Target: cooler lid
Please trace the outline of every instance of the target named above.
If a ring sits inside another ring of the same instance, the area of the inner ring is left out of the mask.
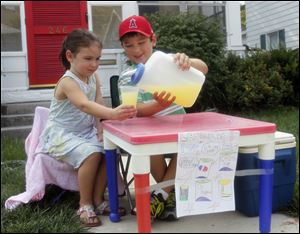
[[[276,131],[275,134],[275,150],[280,149],[288,148],[292,148],[296,146],[295,138],[292,134],[284,132]],[[257,153],[258,151],[258,147],[256,146],[249,146],[247,147],[240,147],[239,149],[239,153],[243,153],[247,154],[252,153]]]
[[[290,143],[294,142],[295,141],[295,137],[293,136],[294,135],[289,133],[277,131],[275,133],[275,144]]]

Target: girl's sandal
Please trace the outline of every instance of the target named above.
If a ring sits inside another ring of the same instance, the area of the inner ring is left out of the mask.
[[[106,216],[110,215],[111,209],[110,211],[110,207],[107,201],[103,201],[100,205],[95,208],[95,213],[98,215],[102,215]],[[121,216],[125,216],[126,214],[126,209],[123,207],[119,207],[119,215]]]
[[[95,213],[94,211],[94,207],[91,205],[84,205],[78,209],[77,214],[80,218],[81,225],[85,227],[92,227],[99,226],[102,224],[99,218]]]

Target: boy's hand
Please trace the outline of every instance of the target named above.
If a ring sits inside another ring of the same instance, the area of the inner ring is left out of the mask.
[[[121,105],[117,107],[113,109],[112,108],[112,112],[111,119],[116,120],[123,120],[136,116],[137,112],[136,108],[134,106],[130,105]]]
[[[181,70],[185,71],[189,70],[189,69],[191,66],[191,61],[188,56],[184,53],[176,53],[174,56],[174,61]]]
[[[159,105],[165,108],[169,107],[175,100],[176,98],[176,96],[174,96],[169,100],[170,96],[171,98],[171,93],[167,93],[166,95],[166,91],[162,91],[159,95],[158,92],[154,92],[153,94],[153,98],[159,103]]]

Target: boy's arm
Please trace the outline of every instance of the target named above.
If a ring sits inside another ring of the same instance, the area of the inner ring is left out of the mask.
[[[160,111],[164,109],[164,108],[160,106],[157,102],[152,102],[150,103],[138,103],[137,106],[137,117],[144,117],[151,116]]]
[[[205,75],[206,73],[207,75],[208,69],[208,68],[206,64],[207,63],[205,63],[200,59],[192,58],[190,60],[191,62],[191,66],[200,71]]]
[[[204,74],[207,74],[208,70],[208,68],[205,62],[200,59],[196,58],[190,58],[184,53],[176,53],[174,56],[174,62],[178,65],[180,69],[184,70],[188,70],[190,67],[191,66],[200,71]]]

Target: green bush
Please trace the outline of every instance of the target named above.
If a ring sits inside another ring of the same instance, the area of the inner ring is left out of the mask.
[[[236,110],[267,108],[274,106],[285,104],[291,104],[291,102],[287,103],[287,100],[294,96],[292,82],[288,79],[285,78],[285,74],[283,71],[283,65],[278,63],[272,64],[273,52],[271,52],[258,52],[244,58],[240,58],[236,55],[230,54],[226,57],[226,66],[228,70],[227,78],[224,91],[226,96],[226,106],[222,103],[218,104],[219,109]]]
[[[242,58],[229,52],[222,57],[215,58],[210,64],[214,64],[213,68],[209,67],[209,72],[206,77],[205,85],[199,96],[197,101],[192,108],[188,109],[189,112],[198,112],[210,108],[215,108],[221,111],[226,112],[252,110],[257,110],[263,108],[272,108],[275,106],[286,105],[299,106],[299,54],[298,50],[294,51],[290,50],[281,49],[270,51],[259,51],[249,54]]]
[[[157,42],[156,49],[165,51],[169,53],[182,52],[191,57],[201,58],[208,63],[218,57],[224,55],[225,37],[218,22],[211,19],[205,18],[200,14],[180,13],[182,14],[165,14],[167,15],[152,14],[147,17],[151,23],[158,40]]]
[[[297,106],[299,105],[299,50],[294,50],[286,49],[282,49],[276,50],[266,53],[266,58],[265,62],[267,65],[269,69],[273,69],[274,67],[278,68],[278,71],[282,78],[292,84],[293,94],[289,96],[282,100],[282,104],[292,105]]]

